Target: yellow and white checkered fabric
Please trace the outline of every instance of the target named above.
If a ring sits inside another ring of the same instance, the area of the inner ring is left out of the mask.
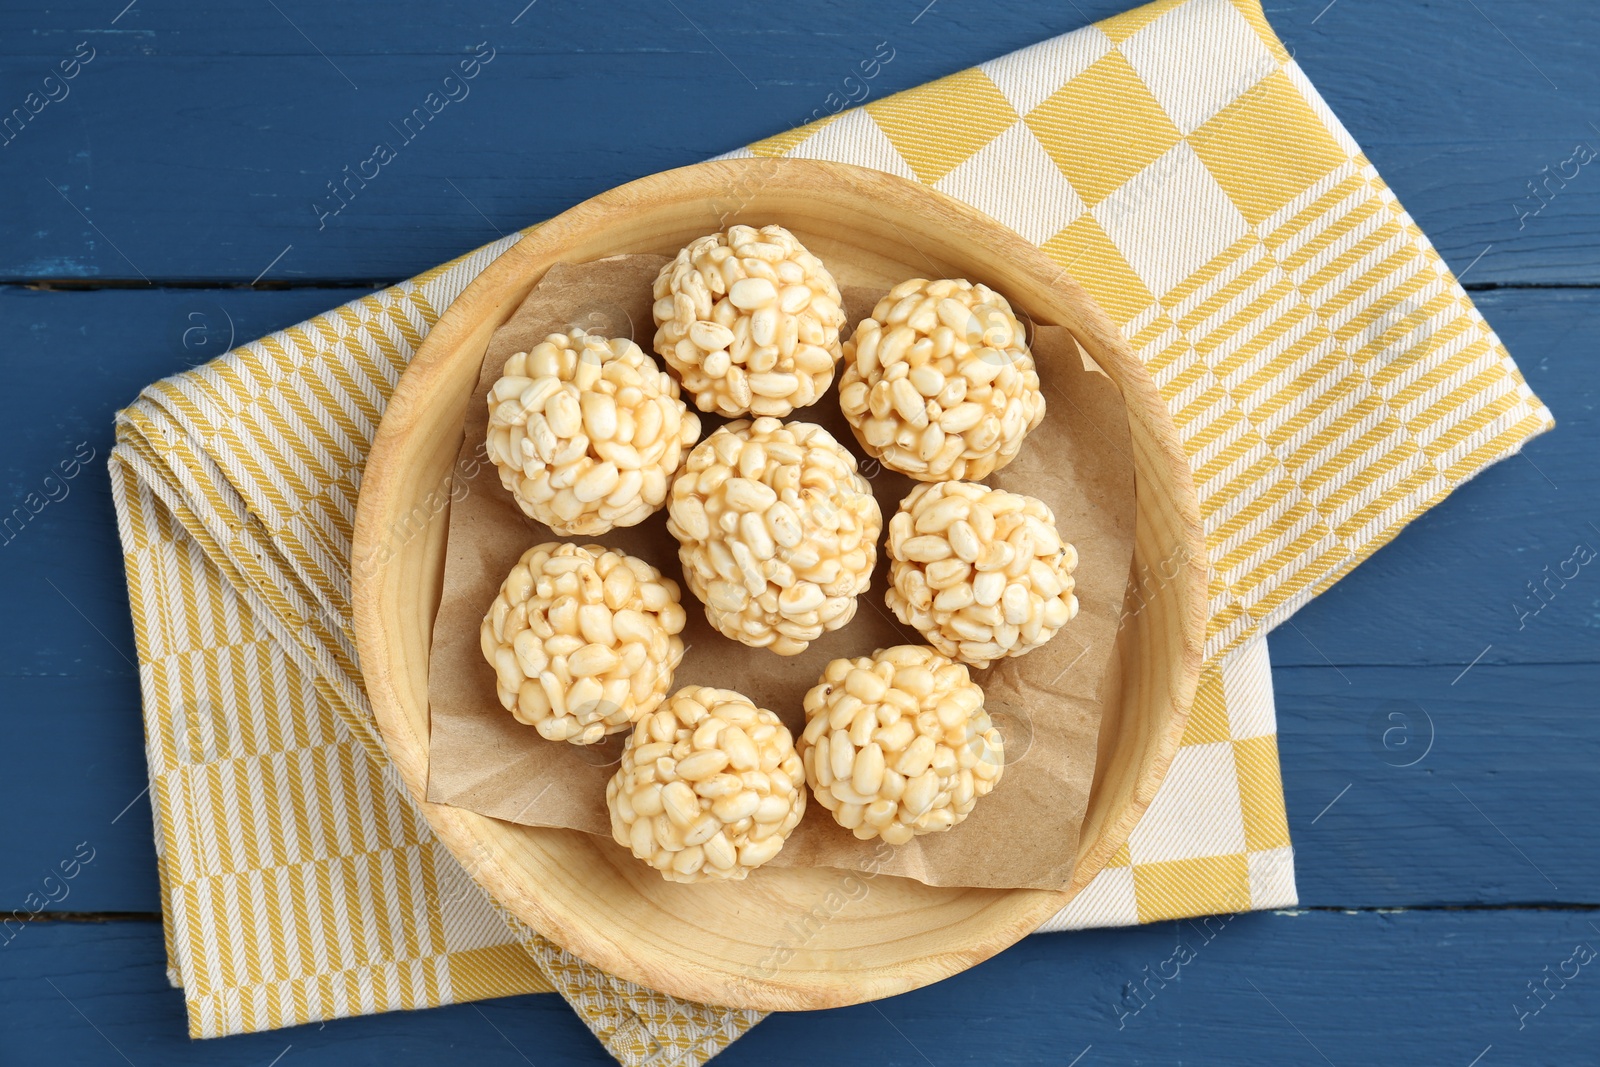
[[[920,180],[995,215],[1058,260],[1120,324],[1165,393],[1193,461],[1214,569],[1208,659],[1188,731],[1165,785],[1120,857],[1044,929],[1055,930],[1288,905],[1295,901],[1264,634],[1462,482],[1553,423],[1458,284],[1274,36],[1254,0],[1166,0],[749,148],[746,152],[855,162]],[[623,1063],[700,1064],[759,1018],[687,1003],[627,985],[575,960],[498,910],[433,838],[386,761],[359,684],[349,625],[349,540],[362,463],[392,386],[438,314],[516,236],[152,386],[120,416],[112,469],[138,643],[171,975],[184,988],[195,1036],[214,1036],[356,1014],[558,989]]]

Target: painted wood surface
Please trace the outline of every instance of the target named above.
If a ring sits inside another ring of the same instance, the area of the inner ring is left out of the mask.
[[[981,1067],[1038,1064],[1216,1064],[1238,1067],[1375,1064],[1512,1065],[1589,1064],[1600,1033],[1600,939],[1591,915],[1570,912],[1316,911],[1293,915],[1251,914],[1130,929],[1030,937],[1000,957],[941,984],[871,1005],[769,1017],[715,1061],[719,1067],[767,1067],[794,1064],[870,1064],[879,1067]],[[161,953],[160,928],[151,921],[37,924],[0,956],[0,992],[8,1018],[0,1065],[257,1067],[326,1064],[354,1067],[469,1062],[476,1067],[611,1063],[600,1046],[555,995],[529,996],[194,1043],[183,1037],[182,1004],[149,961]]]
[[[805,121],[882,40],[895,56],[866,87],[875,99],[1124,10],[1128,0],[983,5],[939,0],[913,21],[927,0],[872,4],[804,0],[760,13],[730,0],[673,5],[636,1],[607,6],[539,0],[512,23],[522,4],[387,3],[380,21],[360,6],[317,4],[135,7],[110,25],[121,4],[74,0],[41,17],[24,4],[10,4],[1,32],[0,81],[7,110],[84,42],[94,51],[62,100],[43,109],[4,150],[11,210],[0,216],[0,278],[216,279],[286,281],[402,278],[633,177],[706,158]],[[1311,78],[1458,272],[1491,246],[1466,277],[1473,282],[1599,282],[1600,176],[1583,166],[1569,182],[1558,176],[1579,141],[1599,150],[1600,66],[1593,58],[1600,8],[1573,0],[1381,5],[1371,0],[1268,2],[1268,15]],[[482,42],[495,58],[335,216],[321,223],[315,205],[407,117]],[[1536,202],[1527,183],[1543,184],[1547,165],[1559,174]]]
[[[427,1063],[464,1053],[483,1063],[605,1062],[600,1048],[555,996],[363,1019],[191,1046],[179,997],[164,981],[130,623],[104,469],[112,413],[145,383],[456,254],[628,178],[714,154],[806,119],[863,51],[886,39],[897,51],[870,88],[877,97],[1116,12],[1126,0],[1006,6],[806,0],[767,12],[725,3],[623,4],[387,5],[380,21],[364,9],[291,3],[201,9],[122,1],[0,8],[0,106],[8,110],[84,41],[94,49],[65,99],[47,106],[0,154],[0,359],[14,400],[0,423],[0,480],[7,509],[87,449],[95,458],[0,550],[0,712],[8,729],[0,760],[0,909],[16,908],[48,867],[88,840],[96,853],[63,902],[0,949],[0,1064],[260,1064]],[[1006,1063],[1322,1063],[1579,1063],[1592,1061],[1600,1011],[1592,965],[1571,963],[1579,942],[1600,948],[1600,781],[1600,575],[1563,566],[1580,543],[1600,550],[1594,353],[1600,308],[1600,181],[1585,168],[1536,203],[1527,191],[1584,141],[1600,149],[1600,10],[1589,4],[1500,0],[1438,4],[1268,3],[1268,15],[1309,75],[1458,273],[1558,418],[1558,429],[1465,486],[1271,637],[1282,759],[1304,913],[1238,917],[1210,942],[1175,925],[1030,939],[970,974],[880,1005],[767,1020],[719,1062]],[[389,121],[399,121],[453,64],[487,40],[496,52],[460,100],[320,232],[313,202]],[[1197,957],[1135,1012],[1146,965],[1159,975],[1186,936]]]

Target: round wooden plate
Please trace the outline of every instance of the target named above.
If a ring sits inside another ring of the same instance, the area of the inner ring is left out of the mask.
[[[1200,668],[1208,592],[1204,545],[1189,464],[1157,387],[1107,317],[1066,273],[1016,234],[971,208],[917,184],[875,171],[816,161],[747,159],[706,163],[644,178],[591,199],[535,229],[488,267],[447,310],[427,337],[395,389],[366,466],[354,537],[354,616],[363,677],[389,753],[439,838],[506,907],[552,941],[612,974],[685,999],[770,1010],[816,1009],[866,1001],[918,988],[970,967],[1015,942],[1057,911],[1110,860],[1156,792],[1178,745]],[[459,446],[464,410],[489,339],[551,265],[627,253],[673,254],[691,240],[736,222],[785,225],[834,270],[842,285],[890,286],[910,277],[962,277],[988,284],[1037,321],[1063,325],[1122,389],[1135,451],[1137,523],[1133,570],[1164,568],[1122,629],[1099,742],[1098,764],[1071,885],[1065,892],[940,888],[886,875],[867,880],[832,869],[765,869],[740,883],[671,884],[607,839],[574,831],[524,827],[425,801],[429,749],[428,652],[442,575],[448,512],[436,506]]]

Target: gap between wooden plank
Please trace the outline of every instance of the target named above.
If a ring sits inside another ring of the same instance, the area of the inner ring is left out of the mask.
[[[0,287],[40,291],[159,290],[244,290],[267,291],[334,289],[384,289],[408,279],[404,278],[382,279],[326,279],[258,280],[253,282],[199,279],[137,279],[94,277],[90,278],[0,278]],[[1600,290],[1600,282],[1510,282],[1463,282],[1463,288],[1470,292],[1492,292],[1502,290]]]
[[[1353,907],[1318,905],[1281,909],[1271,909],[1271,914],[1289,917],[1312,913],[1357,915],[1364,914],[1394,914],[1448,912],[1567,912],[1580,914],[1600,912],[1600,903],[1508,903],[1499,904],[1424,905],[1412,906],[1359,906]],[[30,923],[76,923],[159,922],[164,916],[155,912],[42,912],[31,918]]]

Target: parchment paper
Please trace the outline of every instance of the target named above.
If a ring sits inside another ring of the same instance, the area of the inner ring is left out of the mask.
[[[1060,889],[1069,882],[1094,769],[1103,682],[1111,659],[1130,568],[1134,525],[1134,484],[1125,408],[1114,384],[1085,361],[1066,329],[1036,324],[1033,347],[1048,412],[1017,458],[985,483],[1039,497],[1054,510],[1062,537],[1078,548],[1077,589],[1081,611],[1051,642],[975,674],[1005,741],[1007,766],[996,789],[953,831],[916,837],[885,858],[881,841],[859,842],[814,801],[772,866],[825,866],[903,876],[939,886]],[[450,514],[444,587],[429,662],[431,721],[429,799],[526,825],[572,828],[611,838],[604,790],[620,756],[625,733],[588,747],[546,741],[500,707],[493,672],[480,651],[479,626],[504,577],[527,548],[544,541],[565,540],[520,512],[484,455],[486,396],[507,358],[572,325],[632,339],[652,352],[651,285],[665,257],[637,255],[552,268],[510,320],[493,335],[465,417]],[[672,685],[705,684],[735,689],[780,715],[797,736],[804,725],[802,699],[829,660],[903,643],[926,643],[883,605],[887,568],[880,539],[878,568],[852,622],[788,659],[729,640],[713,630],[685,584],[664,510],[638,526],[587,539],[642,557],[681,584],[689,621],[682,636],[688,651]],[[882,509],[885,526],[914,482],[869,460],[854,439],[832,389],[818,403],[789,417],[818,422],[855,453]],[[881,291],[845,289],[850,324],[869,313]],[[705,435],[724,421],[701,414]]]

